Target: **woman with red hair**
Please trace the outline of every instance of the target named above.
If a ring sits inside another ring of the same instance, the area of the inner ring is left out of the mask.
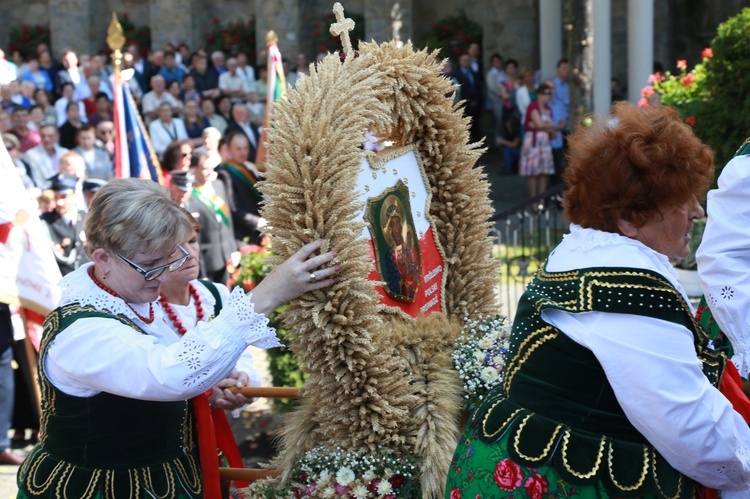
[[[707,333],[694,321],[693,310],[669,260],[687,256],[693,220],[705,216],[699,201],[712,179],[712,154],[670,108],[640,109],[626,103],[617,103],[611,117],[602,117],[571,135],[564,206],[572,228],[522,295],[513,326],[504,382],[489,393],[473,415],[455,454],[449,475],[446,497],[604,497],[683,498],[708,497],[706,489],[750,490],[750,428],[718,388],[734,379],[726,357],[709,349]]]

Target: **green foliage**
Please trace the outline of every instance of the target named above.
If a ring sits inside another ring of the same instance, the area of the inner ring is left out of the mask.
[[[228,269],[230,276],[229,287],[241,286],[245,291],[252,291],[272,269],[267,258],[273,254],[270,249],[270,242],[265,238],[261,245],[247,245],[240,248],[241,257],[237,268],[229,264]],[[284,387],[302,387],[308,375],[303,372],[295,354],[288,347],[278,347],[266,351],[269,363],[273,386]],[[286,329],[281,319],[281,315],[288,305],[284,304],[277,308],[269,317],[269,326],[276,328],[277,334],[282,342],[288,344],[292,337],[292,333]],[[295,401],[288,399],[273,399],[272,404],[282,413],[294,407]]]
[[[10,33],[10,44],[9,48],[11,53],[17,50],[25,59],[32,55],[36,55],[36,48],[40,43],[44,43],[50,46],[50,29],[45,26],[23,24],[12,29]],[[7,57],[10,58],[10,53]]]
[[[255,21],[254,17],[250,17],[247,21],[240,20],[233,23],[222,24],[216,17],[211,19],[212,29],[204,34],[207,44],[211,51],[220,50],[229,55],[235,55],[239,53],[243,53],[247,55],[248,61],[252,62],[256,60],[256,34]]]
[[[690,72],[683,66],[679,75],[666,74],[663,78],[653,74],[650,80],[663,104],[675,107],[688,124],[692,125],[697,136],[711,147],[715,154],[716,178],[750,133],[750,115],[739,111],[750,105],[750,59],[750,8],[745,8],[742,12],[726,21],[719,26],[710,48],[705,49],[702,54],[703,60]],[[644,98],[641,103],[652,100],[647,86],[642,91]]]
[[[124,35],[126,39],[126,46],[134,43],[138,44],[142,56],[146,55],[150,49],[152,44],[151,37],[151,30],[149,26],[136,26],[129,18],[127,13],[118,15],[122,27]]]
[[[319,53],[339,52],[343,50],[340,37],[330,34],[330,26],[337,21],[333,12],[330,12],[319,22],[314,23],[312,33],[316,54]],[[349,34],[353,48],[357,51],[359,42],[365,38],[365,19],[363,15],[355,13],[350,13],[346,12],[345,16],[352,19],[355,24],[354,28]]]
[[[459,14],[445,18],[433,24],[433,29],[431,34],[423,40],[420,46],[432,49],[440,49],[440,56],[455,59],[462,54],[467,52],[468,48],[471,43],[477,43],[481,44],[483,33],[481,25],[468,18],[464,10],[461,8]]]

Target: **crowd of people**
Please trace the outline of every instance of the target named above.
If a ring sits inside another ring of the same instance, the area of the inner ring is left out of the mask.
[[[465,100],[464,113],[471,118],[471,139],[476,142],[484,137],[486,146],[499,148],[502,152],[503,164],[499,167],[502,174],[517,174],[528,178],[529,197],[534,197],[546,190],[550,178],[561,179],[565,164],[565,140],[570,130],[570,100],[569,96],[570,64],[565,58],[557,62],[557,73],[554,79],[540,80],[539,72],[528,68],[520,70],[518,61],[512,58],[504,59],[499,53],[493,53],[489,58],[490,68],[484,72],[480,44],[472,43],[465,54],[460,55],[455,69],[450,61],[446,61],[445,73],[450,76],[459,87],[455,98]],[[491,125],[486,129],[485,113],[491,115]]]
[[[265,318],[279,303],[332,284],[338,269],[333,252],[316,255],[324,242],[312,241],[279,267],[249,296],[195,280],[200,275],[215,283],[227,282],[226,263],[243,243],[258,243],[266,223],[259,213],[262,196],[255,185],[261,174],[255,165],[264,113],[264,68],[250,66],[246,56],[190,50],[183,44],[142,57],[138,46],[129,46],[124,65],[133,75],[128,81],[158,155],[168,192],[150,180],[113,179],[113,134],[111,73],[103,55],[81,56],[67,50],[58,66],[43,44],[28,61],[9,62],[0,52],[0,133],[24,186],[37,198],[61,272],[65,313],[52,324],[40,353],[42,396],[47,403],[40,442],[19,471],[20,497],[44,497],[49,483],[59,483],[68,496],[117,484],[117,494],[139,496],[165,490],[175,497],[203,497],[214,484],[204,475],[215,468],[217,441],[202,449],[184,436],[191,434],[188,401],[196,415],[210,410],[239,408],[249,400],[226,389],[252,383],[252,367],[245,367],[247,345],[273,346],[278,343]],[[744,492],[750,488],[750,404],[732,364],[713,350],[668,259],[686,256],[693,220],[706,215],[699,201],[712,178],[712,153],[670,109],[640,109],[624,103],[571,136],[565,205],[572,232],[555,250],[522,297],[510,342],[505,382],[494,387],[473,414],[451,464],[445,497],[493,496],[510,492],[519,497],[566,496],[712,497],[705,488]],[[543,193],[550,175],[563,172],[569,120],[569,63],[561,59],[555,79],[538,82],[534,72],[493,53],[487,73],[483,71],[480,47],[474,43],[446,73],[454,80],[471,122],[471,139],[481,140],[484,111],[494,116],[490,144],[502,147],[506,170],[529,178],[529,195]],[[717,318],[745,359],[748,287],[742,277],[747,223],[736,223],[735,214],[745,214],[745,155],[731,163],[709,205],[713,219],[701,254],[704,280]],[[287,76],[291,86],[308,71],[302,55]],[[13,463],[19,459],[0,443],[0,462]],[[750,362],[740,362],[740,374],[747,378]],[[151,481],[130,480],[132,472]]]

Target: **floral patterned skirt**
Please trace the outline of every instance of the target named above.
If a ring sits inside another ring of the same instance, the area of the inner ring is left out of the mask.
[[[519,166],[519,175],[523,176],[550,175],[554,173],[554,162],[548,133],[544,132],[527,132],[524,137]]]
[[[579,485],[569,483],[563,480],[553,467],[547,466],[536,468],[525,467],[514,462],[507,457],[508,433],[495,444],[487,444],[478,438],[478,426],[474,423],[466,431],[460,440],[449,469],[446,490],[446,499],[518,499],[522,498],[543,499],[572,498],[589,499],[610,498],[603,484]],[[643,499],[653,499],[653,495],[645,495]]]

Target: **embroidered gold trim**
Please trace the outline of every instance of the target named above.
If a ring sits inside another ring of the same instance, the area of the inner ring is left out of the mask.
[[[683,477],[685,476],[681,473],[679,473],[678,480],[678,486],[676,494],[672,496],[667,495],[661,487],[659,482],[658,477],[656,466],[656,461],[655,450],[652,449],[652,473],[655,485],[662,496],[667,499],[678,499],[681,497],[682,493]]]
[[[613,467],[613,453],[614,455],[612,444],[610,443],[608,451],[608,466],[609,474],[613,484],[619,489],[625,491],[633,491],[639,489],[644,483],[648,474],[649,466],[649,448],[645,445],[643,446],[644,456],[643,469],[640,477],[637,483],[631,486],[622,485],[616,481],[612,465]]]
[[[528,421],[536,414],[530,412],[524,419],[516,430],[513,445],[517,455],[531,462],[537,462],[544,458],[549,456],[549,453],[555,442],[557,435],[564,425],[560,424],[556,426],[550,439],[546,446],[540,455],[536,457],[524,455],[520,450],[519,447],[521,435]]]
[[[534,352],[534,351],[546,342],[559,336],[555,330],[549,334],[545,334],[528,347],[527,351],[523,351],[525,346],[530,341],[536,336],[544,333],[553,329],[552,326],[547,326],[531,333],[522,343],[519,347],[516,355],[514,359],[508,367],[508,372],[504,381],[504,387],[507,393],[515,375]],[[518,357],[523,353],[523,357]]]
[[[600,467],[604,452],[604,448],[606,443],[606,437],[602,435],[600,442],[599,450],[592,470],[587,473],[580,473],[577,471],[572,469],[569,464],[567,458],[567,450],[571,433],[571,428],[566,428],[563,437],[563,443],[561,451],[562,462],[567,471],[574,476],[580,479],[588,479],[596,475]]]
[[[498,428],[494,433],[488,434],[486,430],[487,421],[491,414],[493,410],[498,404],[502,403],[504,399],[494,404],[487,412],[482,422],[482,433],[485,438],[493,438],[504,430],[507,426],[523,409],[516,409]]]

